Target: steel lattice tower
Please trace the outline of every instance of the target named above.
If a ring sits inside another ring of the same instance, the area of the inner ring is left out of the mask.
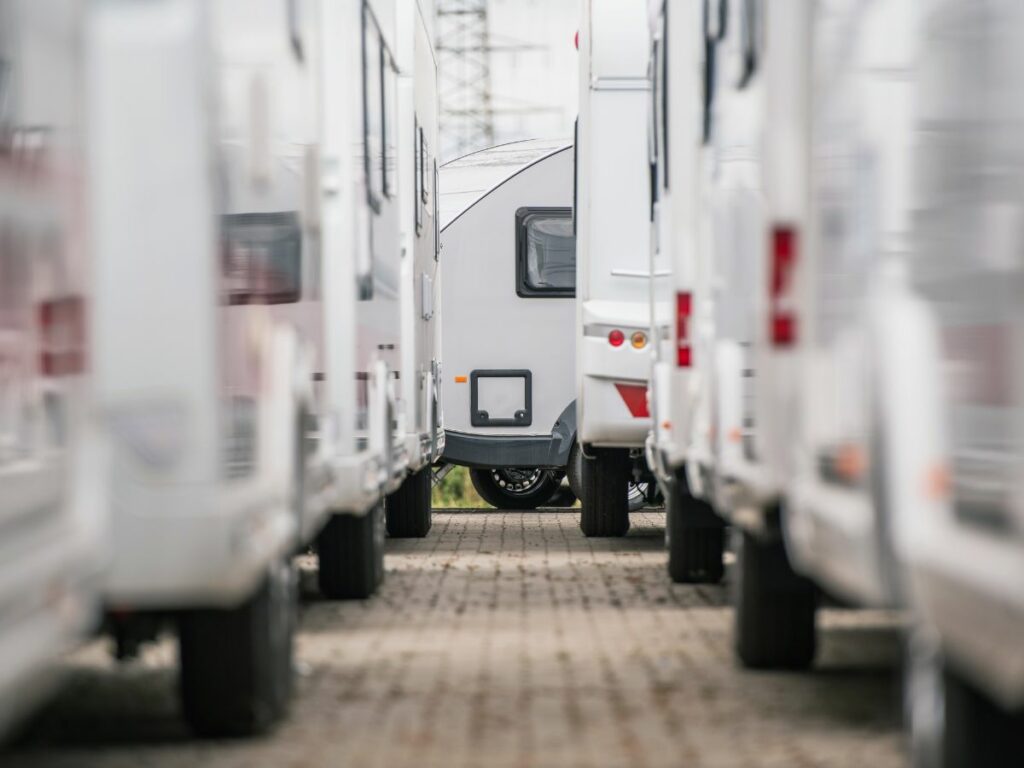
[[[488,20],[488,0],[438,0],[436,14],[440,117],[443,133],[441,153],[443,160],[494,144],[494,114],[491,89],[490,58],[491,51]]]

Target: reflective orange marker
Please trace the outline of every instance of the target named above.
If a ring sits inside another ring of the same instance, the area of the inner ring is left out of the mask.
[[[949,468],[944,464],[936,464],[927,470],[925,478],[925,492],[926,498],[933,501],[942,500],[948,498],[951,492],[952,480]]]
[[[455,383],[467,383],[468,377],[464,375],[456,375],[454,378]]]
[[[835,470],[840,477],[850,482],[859,480],[864,476],[867,470],[867,458],[860,446],[853,444],[845,444],[840,447],[835,460]]]

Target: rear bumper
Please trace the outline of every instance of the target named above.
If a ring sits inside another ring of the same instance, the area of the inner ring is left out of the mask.
[[[446,431],[441,458],[444,462],[463,466],[479,468],[544,468],[561,469],[567,465],[570,452],[576,436],[576,403],[570,403],[563,411],[548,435],[494,435]]]

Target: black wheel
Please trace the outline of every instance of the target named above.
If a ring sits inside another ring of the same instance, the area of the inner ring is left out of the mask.
[[[735,640],[737,653],[743,665],[752,668],[770,668],[799,669],[808,667],[812,663],[816,648],[816,592],[812,583],[792,570],[780,536],[764,541],[746,531],[740,531],[737,555],[737,578],[735,582]]]
[[[624,449],[602,449],[594,448],[592,458],[582,457],[582,492],[581,529],[586,537],[615,537],[625,535],[629,528],[629,513],[628,492],[631,473],[631,466],[628,451]]]
[[[559,483],[555,491],[545,504],[545,506],[554,507],[571,507],[576,502],[577,497],[563,478]]]
[[[384,525],[382,505],[379,504],[362,516],[334,514],[317,538],[319,565],[318,578],[320,589],[324,596],[333,599],[366,599],[373,594],[383,579],[384,569]]]
[[[431,528],[431,480],[432,474],[430,466],[426,466],[406,477],[399,489],[387,496],[385,503],[386,528],[388,535],[394,538],[424,538]]]
[[[290,563],[283,561],[273,567],[254,595],[237,608],[192,610],[179,617],[180,687],[184,717],[195,732],[203,736],[222,737],[246,736],[264,733],[286,713],[292,689],[293,635],[296,622],[297,592],[295,573]]]
[[[1008,713],[969,682],[954,668],[943,662],[936,647],[923,648],[912,639],[904,670],[904,699],[914,768],[969,768],[976,766],[1007,768],[1024,765],[1024,712]]]
[[[725,528],[722,520],[709,504],[690,495],[684,485],[674,489],[669,496],[666,518],[666,541],[668,552],[668,571],[673,583],[718,583],[724,577],[724,560]]]
[[[500,509],[514,509],[521,510],[534,509],[548,501],[559,487],[559,478],[550,470],[535,468],[506,468],[482,469],[472,468],[470,472],[471,481],[480,496],[491,505]]]
[[[627,489],[628,508],[630,512],[639,511],[653,502],[649,498],[653,492],[654,502],[660,496],[656,487],[652,488],[650,483],[646,482],[637,482],[631,479],[628,484]]]

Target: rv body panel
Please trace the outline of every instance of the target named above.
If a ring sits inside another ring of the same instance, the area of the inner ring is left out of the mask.
[[[580,440],[585,444],[642,448],[650,426],[646,405],[634,413],[619,392],[622,385],[646,385],[651,370],[646,349],[636,349],[631,342],[613,347],[608,340],[609,331],[618,329],[629,339],[639,330],[645,334],[643,347],[647,346],[650,282],[650,182],[647,172],[647,106],[650,92],[647,76],[648,33],[644,6],[627,2],[585,3],[579,38],[580,64],[580,106],[576,143],[577,319],[577,415]]]
[[[438,390],[436,377],[440,362],[438,347],[440,304],[436,185],[438,138],[438,103],[436,65],[429,25],[415,0],[408,0],[401,7],[399,49],[405,57],[399,80],[401,137],[399,147],[400,160],[399,179],[402,201],[403,258],[402,265],[402,339],[401,416],[410,472],[417,470],[436,459],[443,434],[435,394]]]

